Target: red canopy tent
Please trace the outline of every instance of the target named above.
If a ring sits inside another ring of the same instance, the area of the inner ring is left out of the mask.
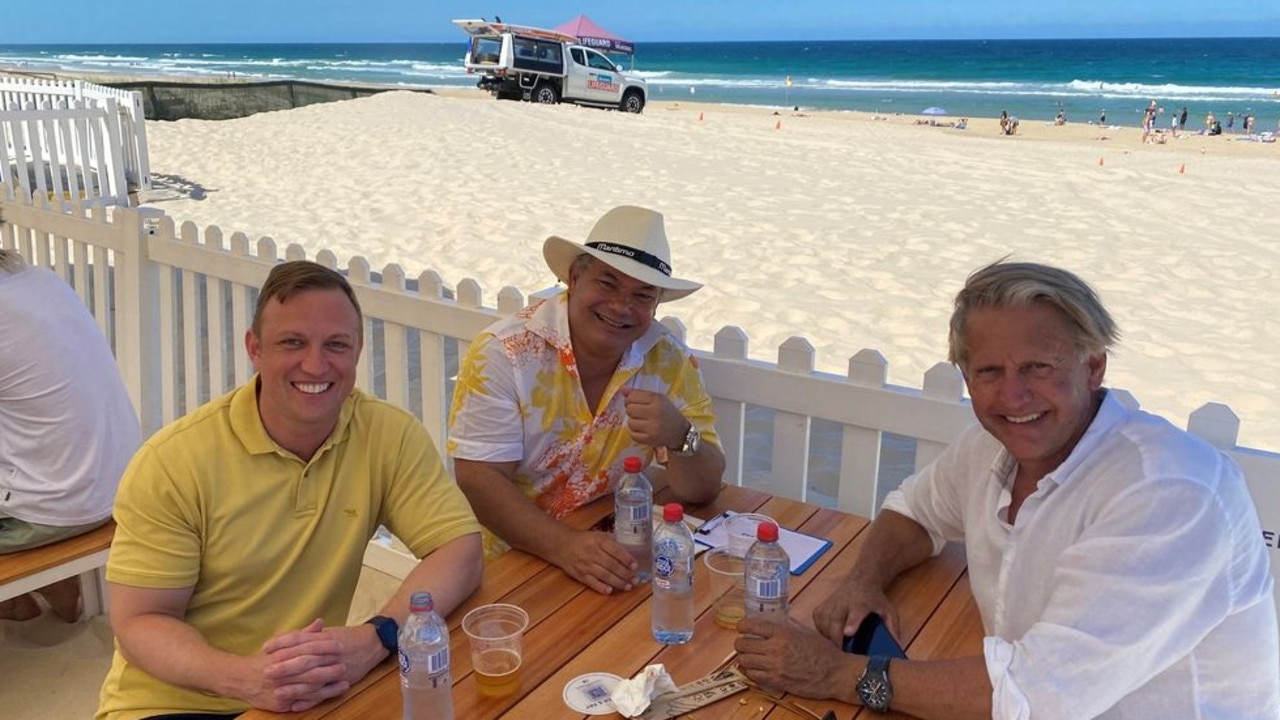
[[[607,53],[620,53],[630,55],[634,54],[634,47],[633,43],[618,36],[599,26],[584,14],[554,28],[555,31],[571,35],[578,38],[583,45],[601,50]]]

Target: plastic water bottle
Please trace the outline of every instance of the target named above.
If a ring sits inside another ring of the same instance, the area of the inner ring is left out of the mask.
[[[745,557],[745,611],[747,617],[762,617],[785,620],[788,614],[789,600],[788,584],[790,568],[789,556],[778,543],[779,527],[773,522],[762,522],[757,527],[757,539],[748,550]]]
[[[692,640],[694,623],[693,600],[693,576],[695,547],[691,532],[683,521],[683,509],[679,503],[669,503],[663,507],[663,523],[655,530],[653,547],[652,610],[651,625],[654,638],[663,644],[683,644]]]
[[[651,576],[653,528],[652,519],[652,486],[642,471],[642,460],[636,456],[629,456],[624,461],[624,473],[614,494],[615,516],[615,540],[627,550],[637,563],[636,576],[640,582],[648,582]]]
[[[411,596],[410,607],[411,613],[399,634],[399,658],[404,720],[453,720],[453,714],[449,635],[447,624],[434,610],[433,600],[429,592],[416,592]]]

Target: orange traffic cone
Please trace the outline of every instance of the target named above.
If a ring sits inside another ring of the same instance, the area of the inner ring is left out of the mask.
[[[1102,157],[1100,157],[1098,163],[1099,167],[1104,166],[1104,158]]]
[[[1179,174],[1185,174],[1185,163],[1181,164],[1178,171]]]
[[[781,120],[777,120],[775,124],[775,130],[780,130],[781,126]]]
[[[699,122],[703,121],[704,114],[702,113],[704,112],[700,112],[698,116],[698,120]]]

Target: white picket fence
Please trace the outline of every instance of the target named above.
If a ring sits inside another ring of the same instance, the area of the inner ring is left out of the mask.
[[[28,194],[37,191],[55,199],[79,199],[86,204],[130,205],[130,193],[152,189],[141,94],[80,81],[62,81],[0,75],[0,186],[12,194]]]
[[[281,253],[269,237],[253,242],[241,232],[226,237],[218,227],[175,226],[167,215],[151,220],[133,208],[56,208],[40,196],[0,202],[6,224],[0,246],[19,249],[30,263],[49,267],[74,286],[109,338],[146,433],[248,380],[252,372],[242,346],[258,288]],[[941,362],[925,373],[921,390],[887,385],[887,361],[877,350],[863,350],[850,358],[847,377],[814,371],[816,355],[808,341],[796,336],[779,346],[776,364],[748,359],[746,333],[728,326],[717,333],[712,350],[696,349],[728,460],[726,481],[757,486],[781,496],[832,504],[848,512],[872,516],[885,492],[907,473],[926,464],[973,419],[958,371]],[[365,260],[356,256],[345,268],[365,312],[366,344],[359,366],[358,386],[415,412],[441,447],[457,361],[475,335],[499,316],[523,308],[526,298],[510,286],[497,292],[496,307],[487,307],[479,284],[467,278],[450,291],[431,270],[411,279],[394,263],[375,277]],[[1227,406],[1210,402],[1190,415],[1188,429],[1230,453],[1244,468],[1263,521],[1264,539],[1276,558],[1280,513],[1280,454],[1236,446],[1240,421]],[[313,259],[337,268],[336,256],[324,250]],[[285,259],[305,258],[302,248],[289,245]],[[394,560],[374,562],[394,572],[406,566]],[[682,334],[680,320],[666,317],[662,322]],[[1117,391],[1128,405],[1138,404],[1128,392]]]

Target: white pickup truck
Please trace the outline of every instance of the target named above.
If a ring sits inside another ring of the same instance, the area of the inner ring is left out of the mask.
[[[480,73],[478,87],[491,92],[499,99],[524,100],[550,104],[569,102],[592,106],[613,108],[632,113],[641,113],[647,101],[647,85],[644,79],[624,74],[621,67],[603,53],[580,44],[578,38],[555,31],[481,20],[453,20],[454,24],[472,36],[464,64],[469,73]]]

